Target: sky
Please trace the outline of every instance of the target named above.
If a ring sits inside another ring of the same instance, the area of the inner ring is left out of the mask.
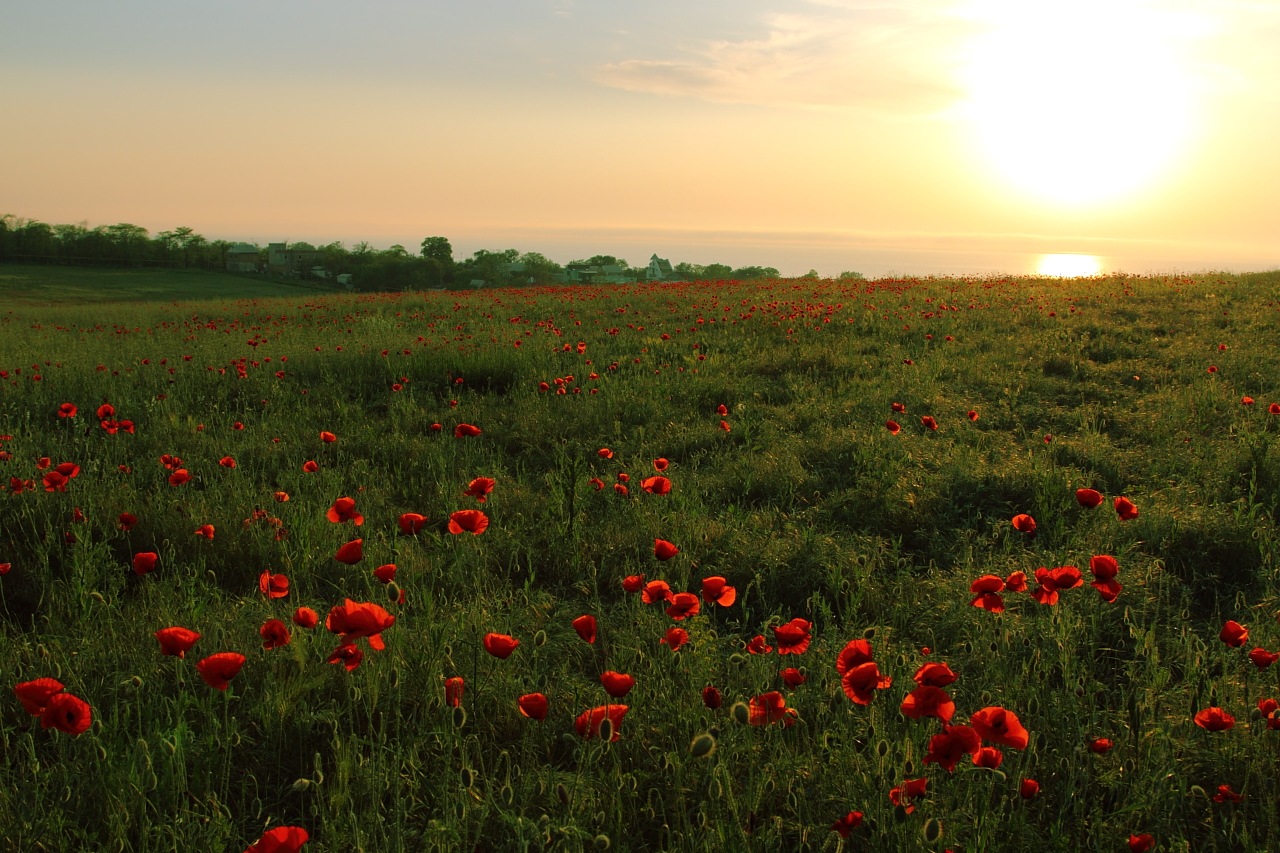
[[[608,253],[642,266],[653,252],[674,262],[775,266],[785,274],[1035,272],[1043,256],[1092,258],[1101,271],[1152,272],[1280,268],[1280,3],[1275,0],[698,0],[497,0],[182,2],[51,0],[0,5],[0,212],[51,223],[137,224],[154,233],[186,225],[211,239],[418,246],[427,235],[449,237],[457,260],[479,249],[537,251],[559,262]]]

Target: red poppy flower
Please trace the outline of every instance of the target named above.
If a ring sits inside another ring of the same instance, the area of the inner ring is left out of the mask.
[[[327,431],[321,431],[319,434],[319,439],[324,443],[333,443],[337,441],[337,437],[334,433]]]
[[[1249,633],[1247,628],[1234,620],[1228,620],[1220,631],[1219,638],[1224,644],[1234,648],[1242,647],[1248,640]]]
[[[600,680],[607,693],[614,698],[624,698],[634,686],[635,680],[633,676],[611,670],[607,670],[602,673]]]
[[[1250,660],[1259,670],[1263,670],[1269,667],[1280,659],[1280,653],[1272,653],[1261,647],[1256,647],[1249,652],[1248,656]]]
[[[906,717],[917,720],[926,717],[934,717],[946,723],[950,722],[955,712],[955,704],[945,690],[932,685],[919,685],[907,694],[900,707],[900,712]]]
[[[1003,597],[999,594],[1005,587],[1004,581],[999,577],[987,574],[976,579],[971,583],[970,592],[977,594],[971,601],[971,605],[995,613],[1003,612],[1005,608]]]
[[[8,562],[3,562],[5,563],[0,563],[0,576],[8,575],[12,567],[12,564]]]
[[[236,460],[230,456],[224,456],[219,461],[219,466],[229,469],[233,469],[237,467]]]
[[[445,701],[447,706],[453,708],[457,708],[461,706],[465,685],[464,679],[458,676],[454,676],[446,679],[444,683],[445,689]]]
[[[654,470],[660,473],[665,472],[669,466],[669,460],[662,457],[660,457],[653,460],[653,466]]]
[[[548,714],[549,704],[546,696],[541,693],[529,693],[519,697],[517,701],[518,709],[523,716],[540,721],[545,720]]]
[[[893,420],[886,420],[885,425],[886,429],[893,435],[897,435],[901,432],[901,428],[900,424]]]
[[[1025,778],[1020,781],[1019,788],[1019,794],[1022,799],[1032,799],[1038,795],[1040,790],[1040,784],[1034,779]]]
[[[289,590],[289,578],[283,574],[274,574],[265,569],[259,576],[259,588],[261,593],[272,599],[287,597]]]
[[[489,524],[489,519],[482,511],[471,509],[451,512],[448,528],[449,532],[456,535],[464,532],[468,532],[478,536],[485,531]]]
[[[721,420],[719,426],[720,429],[726,433],[731,431],[730,425],[726,420]]]
[[[773,628],[774,637],[779,654],[801,654],[809,647],[811,639],[810,633],[811,623],[804,619],[796,617],[785,624]]]
[[[104,403],[98,407],[95,414],[98,419],[101,420],[112,418],[115,416],[116,412],[115,408],[109,403]]]
[[[20,683],[15,686],[14,691],[26,712],[34,716],[40,716],[48,705],[50,699],[64,690],[64,685],[55,679],[46,677]]]
[[[1147,853],[1154,848],[1155,842],[1154,837],[1150,834],[1142,833],[1144,834],[1131,834],[1128,839],[1128,846],[1131,853]]]
[[[201,634],[181,626],[173,626],[160,629],[154,633],[163,655],[184,658],[187,651],[200,639]]]
[[[579,735],[585,739],[590,739],[600,735],[602,726],[607,718],[611,731],[610,741],[617,741],[620,737],[620,728],[626,714],[629,709],[627,705],[611,704],[589,709],[578,716],[575,721],[575,729]]]
[[[1251,406],[1255,404],[1255,400],[1251,397],[1246,395],[1247,396],[1242,396],[1241,401],[1242,405],[1247,406]]]
[[[720,692],[715,686],[707,686],[702,689],[701,694],[704,705],[709,709],[716,710],[722,707],[722,697]]]
[[[597,450],[597,455],[601,458],[607,460],[613,459],[614,455],[613,451],[610,448],[604,447]]]
[[[794,667],[789,667],[780,671],[779,675],[786,687],[793,689],[803,684],[807,681],[807,677],[798,669]]]
[[[408,536],[417,534],[425,524],[427,518],[419,513],[407,512],[397,518],[397,524],[402,535]]]
[[[674,557],[679,553],[679,549],[671,542],[661,539],[655,539],[654,544],[654,554],[655,558],[661,561],[665,561]]]
[[[900,402],[892,402],[891,405],[891,410],[895,413],[902,414],[906,414],[906,409],[905,405]]]
[[[326,518],[333,523],[341,523],[350,521],[357,526],[362,525],[364,521],[363,515],[356,511],[354,498],[344,496],[337,498],[326,513]]]
[[[1222,784],[1217,787],[1217,792],[1212,798],[1215,803],[1222,804],[1228,802],[1237,804],[1243,801],[1243,796],[1233,790],[1229,784]]]
[[[58,417],[61,419],[74,418],[78,413],[78,407],[74,404],[69,402],[65,402],[59,405],[57,412]]]
[[[881,674],[876,663],[872,661],[866,661],[850,668],[843,675],[841,680],[842,688],[850,700],[859,705],[868,705],[874,698],[876,690],[886,689],[892,685],[892,678]]]
[[[618,494],[624,497],[629,496],[629,490],[627,486],[621,483],[615,483],[613,486],[614,491]]]
[[[1272,415],[1280,415],[1280,403],[1273,402],[1269,404],[1268,409],[1268,413]]]
[[[47,471],[42,477],[42,481],[46,492],[65,492],[68,478],[56,471]]]
[[[342,664],[348,672],[353,671],[361,665],[365,653],[354,643],[346,642],[335,649],[325,661],[330,664]]]
[[[624,578],[621,583],[622,587],[625,592],[634,594],[645,588],[645,575],[629,575]]]
[[[643,490],[649,493],[662,496],[667,495],[671,492],[672,485],[670,480],[663,476],[655,475],[642,479],[641,486]]]
[[[227,690],[230,684],[230,680],[239,673],[246,660],[245,656],[235,652],[223,652],[211,655],[198,662],[196,667],[202,678],[210,687],[222,691]]]
[[[304,606],[300,606],[295,611],[292,617],[293,624],[305,629],[311,629],[315,628],[319,620],[318,614],[314,609]]]
[[[931,416],[926,415],[921,417],[921,424],[926,428],[932,431],[936,431],[938,429],[938,425],[935,419]]]
[[[592,477],[588,482],[596,491],[602,490],[605,484],[602,480],[596,477]]]
[[[668,616],[677,621],[696,615],[700,610],[700,602],[697,596],[691,593],[681,592],[671,596],[666,612]]]
[[[958,679],[956,675],[945,662],[927,662],[920,667],[913,676],[913,680],[920,686],[946,687]]]
[[[474,497],[480,503],[485,502],[495,486],[496,482],[493,478],[485,477],[476,477],[470,481],[468,487],[463,493],[464,496]]]
[[[1214,732],[1228,730],[1234,727],[1235,718],[1223,709],[1211,706],[1203,709],[1194,715],[1194,723],[1207,731]]]
[[[132,529],[138,522],[138,518],[131,513],[123,512],[118,518],[118,525],[121,530],[126,532]]]
[[[1094,508],[1101,504],[1105,497],[1099,492],[1091,488],[1076,489],[1075,496],[1079,505],[1085,508]]]
[[[713,603],[725,607],[731,606],[736,601],[736,589],[732,586],[728,585],[725,578],[721,576],[714,576],[702,579],[702,597],[709,604]]]
[[[244,853],[299,853],[303,844],[309,840],[309,834],[304,828],[293,826],[279,826],[266,831],[260,840],[247,849]]]
[[[325,626],[330,632],[341,635],[342,643],[351,643],[361,637],[367,638],[372,649],[381,650],[386,648],[380,634],[395,624],[396,618],[379,605],[369,602],[358,603],[346,598],[342,605],[335,605],[326,616]]]
[[[291,636],[285,623],[281,619],[273,618],[266,621],[261,627],[259,632],[263,642],[263,650],[270,650],[287,645],[291,642]]]
[[[838,833],[843,838],[848,838],[853,830],[860,826],[863,821],[863,813],[859,811],[850,811],[843,817],[835,821],[831,826],[831,830]]]
[[[474,437],[479,435],[483,432],[479,427],[469,424],[461,423],[455,426],[454,435],[456,438],[469,437]]]
[[[487,633],[482,640],[483,648],[491,655],[500,659],[507,659],[521,642],[508,634]]]
[[[1114,743],[1110,738],[1099,737],[1091,740],[1088,745],[1089,751],[1095,754],[1104,754],[1110,751],[1114,747]]]
[[[380,565],[373,570],[373,574],[376,579],[384,584],[388,584],[395,580],[397,569],[396,563]]]
[[[1017,749],[1025,749],[1029,742],[1029,735],[1014,713],[996,705],[995,707],[986,707],[972,714],[970,718],[970,723],[983,740]]]
[[[1019,570],[1010,573],[1004,582],[1006,591],[1018,593],[1027,591],[1027,580],[1025,572]]]
[[[677,627],[670,627],[665,633],[663,637],[659,642],[661,644],[668,645],[672,652],[678,652],[681,647],[689,641],[689,634],[685,629]]]
[[[969,410],[966,414],[967,418],[972,422],[976,422],[979,418],[979,413],[975,410]]]
[[[316,473],[319,469],[318,463],[313,460],[307,460],[302,466],[302,471],[306,473]]]
[[[177,487],[190,481],[191,477],[190,473],[184,468],[179,468],[171,473],[167,479],[169,485]]]
[[[997,769],[1003,761],[1003,754],[998,748],[991,746],[984,746],[971,756],[973,764],[978,767],[989,769]]]
[[[667,582],[660,580],[654,580],[646,583],[641,592],[641,596],[643,604],[665,603],[672,600],[673,594]]]
[[[1115,498],[1114,503],[1115,510],[1120,520],[1131,520],[1137,518],[1139,514],[1137,507],[1126,497],[1121,496]]]
[[[273,496],[274,500],[281,503],[290,501],[290,497],[288,493],[284,491],[276,491]]]
[[[353,565],[361,561],[363,557],[363,538],[359,538],[349,541],[340,546],[335,553],[334,558],[337,561],[349,565]]]
[[[927,776],[911,780],[906,780],[901,784],[890,789],[889,798],[893,805],[902,807],[906,815],[911,813],[916,809],[911,800],[925,796],[927,788]]]
[[[595,617],[588,614],[584,614],[574,619],[571,624],[575,631],[582,640],[590,644],[594,644],[597,636],[597,623]]]
[[[1035,520],[1030,514],[1021,513],[1013,516],[1012,521],[1013,527],[1020,532],[1027,534],[1034,534],[1038,528]]]
[[[134,573],[140,576],[152,572],[156,567],[158,560],[158,554],[155,552],[141,552],[134,555],[132,559],[132,566]]]
[[[943,731],[931,737],[928,746],[928,751],[922,763],[936,763],[948,772],[954,772],[955,765],[966,755],[973,755],[981,748],[981,741],[978,734],[973,728],[966,726],[949,726],[944,726]]]
[[[41,715],[40,721],[42,728],[53,728],[76,737],[88,730],[92,723],[92,710],[88,703],[78,697],[65,692],[60,692],[50,697]]]
[[[760,726],[769,725],[776,722],[781,722],[785,728],[792,726],[799,715],[795,708],[786,708],[784,696],[778,691],[769,691],[748,700],[748,723],[753,726]]]
[[[756,635],[745,646],[747,652],[754,655],[767,654],[773,651],[773,647],[769,646],[763,635]]]
[[[835,666],[839,674],[844,675],[850,670],[864,663],[870,662],[873,658],[871,645],[867,640],[859,638],[851,641],[842,649],[837,658]]]

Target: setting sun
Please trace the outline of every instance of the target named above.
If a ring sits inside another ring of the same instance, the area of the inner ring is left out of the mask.
[[[1016,189],[1057,206],[1082,206],[1124,199],[1165,176],[1188,148],[1194,84],[1179,55],[1178,44],[1194,33],[1195,21],[1155,10],[1148,5],[1093,2],[1055,6],[1002,2],[982,5],[984,20],[993,23],[972,41],[961,78],[968,95],[966,112],[979,143],[993,170]]]

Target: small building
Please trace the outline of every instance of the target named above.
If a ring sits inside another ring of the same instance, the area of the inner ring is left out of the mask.
[[[260,272],[259,251],[257,246],[245,243],[236,243],[229,247],[226,254],[226,268],[228,272],[251,273]]]
[[[269,243],[268,248],[267,272],[273,275],[296,277],[309,270],[319,260],[319,252],[313,249],[289,249],[286,243]]]
[[[651,257],[646,272],[646,279],[650,281],[662,281],[675,279],[677,276],[669,260],[660,258],[654,253]]]

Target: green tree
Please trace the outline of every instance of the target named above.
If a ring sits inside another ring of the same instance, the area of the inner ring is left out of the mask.
[[[447,238],[439,236],[432,236],[424,239],[421,244],[421,255],[425,258],[432,259],[447,267],[453,264],[452,248],[450,242]]]
[[[865,276],[861,273],[856,271],[843,271],[839,274],[838,281],[865,280]]]
[[[520,275],[526,282],[530,279],[538,283],[552,283],[560,280],[564,269],[557,263],[536,252],[527,252],[519,256],[518,261],[524,265],[524,270]]]
[[[775,278],[779,277],[779,270],[773,267],[753,266],[746,266],[741,268],[735,269],[732,273],[732,278],[745,280],[756,279]]]

